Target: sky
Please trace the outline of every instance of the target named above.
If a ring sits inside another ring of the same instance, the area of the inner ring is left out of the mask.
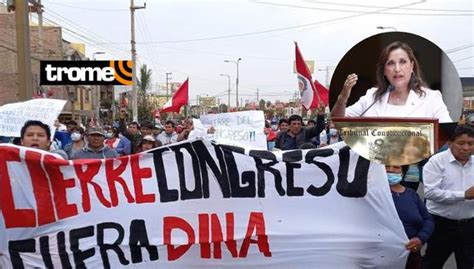
[[[171,72],[172,82],[182,82],[189,76],[190,104],[195,104],[197,95],[217,97],[227,104],[228,79],[220,74],[231,75],[231,105],[235,106],[235,90],[236,64],[224,61],[242,59],[239,63],[239,99],[253,101],[257,100],[257,88],[260,100],[290,100],[297,89],[297,78],[293,72],[294,50],[294,40],[298,43],[305,60],[315,60],[315,70],[313,77],[325,85],[339,61],[352,46],[373,35],[394,30],[416,34],[431,41],[447,53],[461,77],[474,76],[474,6],[472,0],[417,0],[378,1],[366,0],[355,1],[345,0],[254,0],[250,1],[242,0],[197,1],[134,0],[136,6],[143,6],[146,1],[146,8],[135,11],[138,65],[146,64],[152,71],[153,83],[165,84],[165,73]],[[131,59],[130,48],[130,0],[43,0],[45,23],[63,26],[63,38],[72,42],[86,43],[86,55],[92,57],[93,52],[107,52],[94,55],[98,60],[121,59]],[[377,29],[380,25],[387,29]]]

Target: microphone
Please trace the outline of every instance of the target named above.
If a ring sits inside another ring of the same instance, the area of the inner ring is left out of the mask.
[[[393,91],[394,89],[395,91],[395,87],[394,86],[390,84],[387,88],[386,92],[385,93],[377,97],[368,108],[367,108],[358,116],[361,117],[375,104],[375,103],[381,99],[383,95],[387,92],[389,93]]]

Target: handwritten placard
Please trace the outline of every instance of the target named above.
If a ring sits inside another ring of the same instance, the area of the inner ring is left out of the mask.
[[[66,100],[50,99],[42,98],[40,99],[35,99],[23,102],[7,104],[0,107],[0,135],[10,137],[20,137],[20,131],[25,122],[29,120],[38,120],[50,126],[52,134],[56,128],[53,125],[55,120],[57,119],[67,101]]]
[[[215,131],[214,135],[212,139],[219,143],[238,146],[244,146],[262,149],[267,149],[266,141],[266,137],[264,133],[264,116],[263,111],[241,111],[243,112],[238,112],[215,114],[204,115],[200,118],[203,125],[207,128],[214,127]]]

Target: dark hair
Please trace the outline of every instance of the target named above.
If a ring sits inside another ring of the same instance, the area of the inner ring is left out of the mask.
[[[21,139],[18,137],[14,137],[11,142],[13,143],[11,144],[17,145],[21,145]]]
[[[153,124],[149,121],[143,121],[141,125],[141,128],[153,129]]]
[[[316,125],[316,121],[312,119],[311,119],[307,121],[307,125],[309,125],[310,123],[314,123],[312,124]]]
[[[133,121],[129,123],[128,126],[132,125],[136,125],[137,129],[141,128],[140,127],[139,123],[135,121]]]
[[[312,149],[317,148],[317,146],[310,142],[306,142],[302,144],[299,148],[300,149]]]
[[[302,117],[298,115],[294,114],[295,115],[291,115],[288,120],[288,122],[290,125],[292,121],[298,121],[303,122]]]
[[[49,141],[51,138],[51,131],[49,126],[40,121],[34,120],[30,120],[26,122],[25,123],[21,129],[21,139],[23,139],[27,128],[31,126],[38,126],[45,130],[47,138]]]
[[[289,123],[287,119],[283,118],[279,120],[278,125],[279,126],[284,123],[288,123],[287,124]]]
[[[66,125],[72,125],[77,126],[78,125],[76,121],[72,120],[70,120],[66,122]]]
[[[119,132],[118,128],[114,127],[113,126],[110,130],[112,131],[113,135],[113,137],[118,138],[119,136]]]
[[[453,142],[458,137],[465,134],[470,137],[474,137],[474,129],[468,125],[460,125],[455,128],[455,129],[451,134],[449,137],[449,141]]]
[[[84,130],[82,127],[78,126],[74,126],[71,128],[71,132],[78,131],[79,133],[83,135],[85,131]]]
[[[413,51],[409,45],[403,42],[397,41],[390,44],[382,50],[380,55],[379,60],[376,66],[376,72],[377,88],[378,88],[374,94],[374,99],[380,98],[386,91],[390,84],[390,83],[384,74],[385,69],[385,65],[389,57],[389,55],[393,50],[400,49],[404,50],[407,54],[411,62],[413,62],[413,72],[408,86],[410,91],[412,88],[420,97],[426,94],[421,88],[422,86],[426,86],[426,82],[424,82],[420,67],[418,62],[415,56]]]
[[[171,124],[173,128],[175,127],[175,123],[173,121],[169,120],[168,119],[165,123],[165,125]]]

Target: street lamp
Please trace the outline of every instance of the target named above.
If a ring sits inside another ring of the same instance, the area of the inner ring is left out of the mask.
[[[228,81],[228,110],[230,107],[230,91],[231,93],[230,82],[231,80],[230,75],[226,74],[220,74],[220,76],[224,76],[227,77]]]
[[[237,68],[236,77],[236,105],[237,109],[239,107],[238,94],[239,77],[239,61],[243,60],[241,59],[243,58],[239,58],[235,61],[231,60],[224,60],[224,62],[228,63],[230,62],[235,63]]]
[[[100,117],[100,86],[97,85],[95,86],[96,90],[96,114],[97,124],[99,123]],[[104,54],[106,53],[103,51],[97,51],[92,54],[92,58],[95,62],[96,58],[95,55]]]
[[[375,28],[383,30],[392,29],[395,31],[396,31],[398,30],[394,27],[388,26],[378,26]]]

